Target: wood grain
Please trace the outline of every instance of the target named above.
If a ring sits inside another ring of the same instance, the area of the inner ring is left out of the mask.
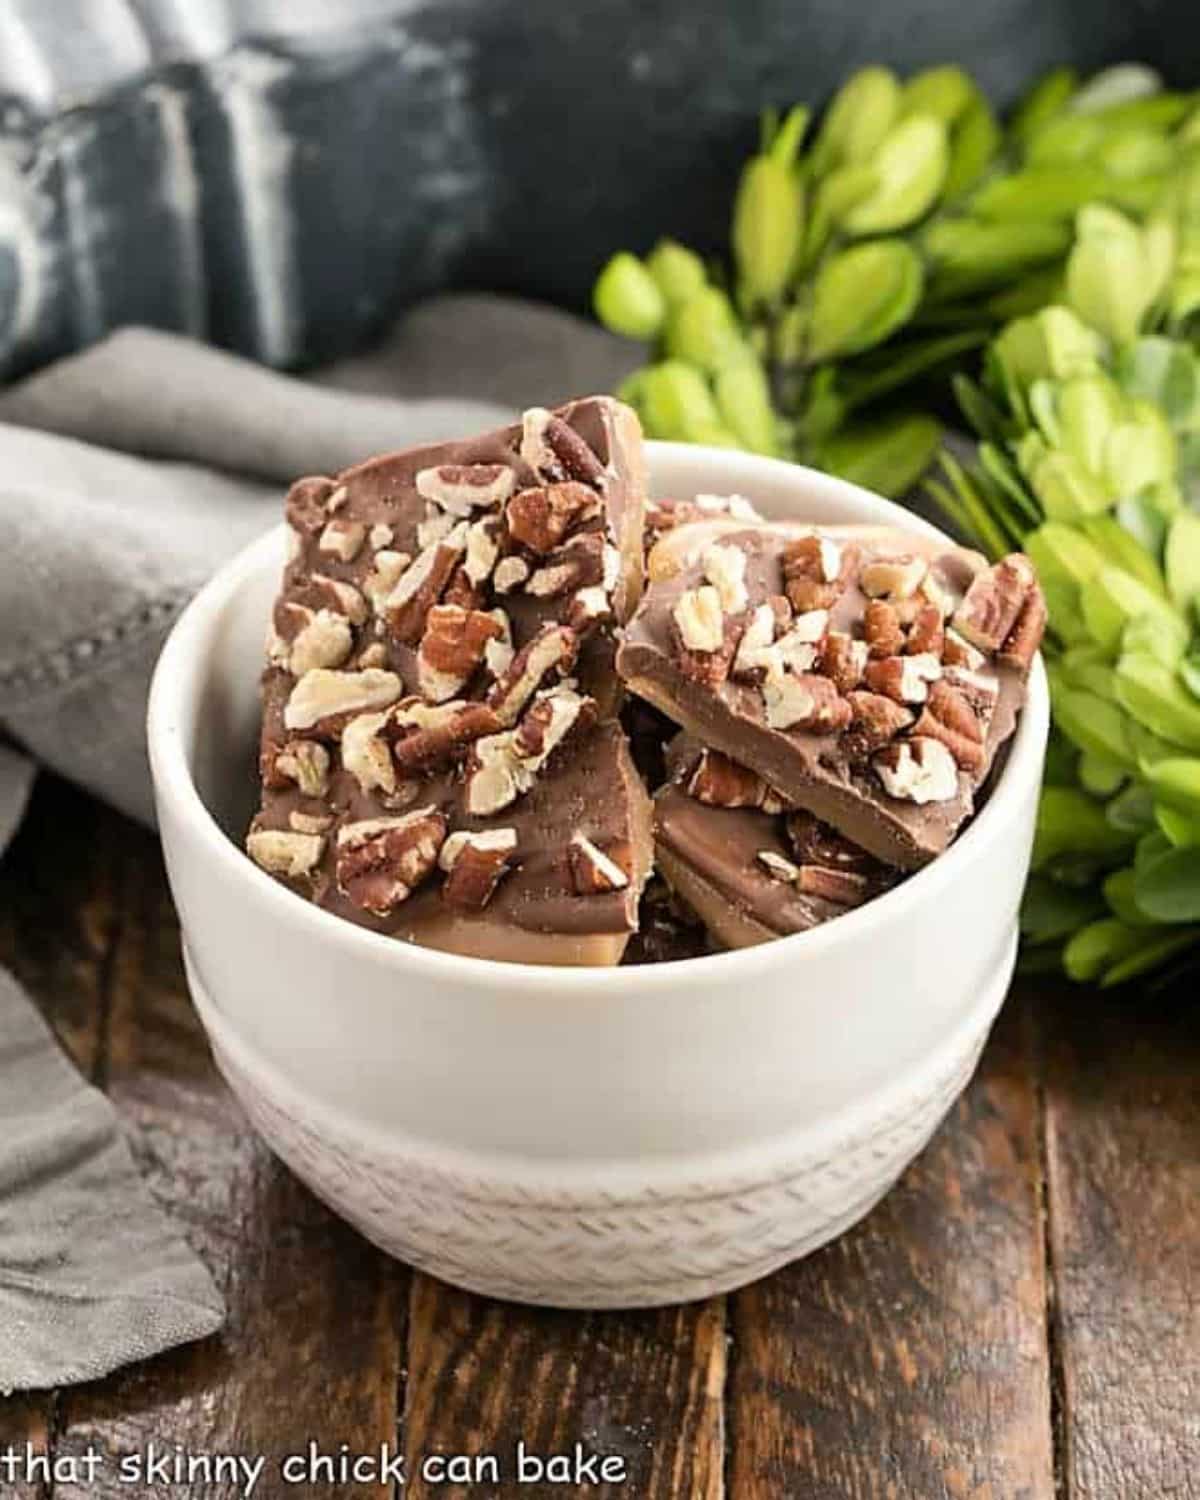
[[[722,1493],[723,1432],[722,1407],[725,1366],[724,1304],[718,1300],[688,1307],[628,1314],[578,1314],[517,1307],[471,1296],[420,1274],[414,1277],[410,1318],[409,1379],[405,1426],[411,1497],[520,1494],[535,1500],[571,1493],[656,1500],[718,1500]],[[623,1458],[625,1479],[580,1490],[544,1482],[514,1488],[514,1457],[519,1439],[531,1455],[569,1454],[579,1442],[588,1453]],[[440,1487],[422,1480],[420,1466],[430,1454],[489,1453],[499,1458],[503,1488],[450,1484]]]
[[[1062,1386],[1067,1492],[1072,1500],[1156,1500],[1200,1496],[1200,1016],[1193,992],[1159,1000],[1143,995],[1112,996],[1076,990],[1047,997],[1041,1008],[1045,1040],[1046,1114],[1050,1239],[1057,1292],[1057,1347]]]
[[[227,1298],[230,1319],[225,1334],[61,1396],[57,1451],[70,1455],[92,1446],[106,1456],[106,1477],[93,1486],[57,1485],[55,1496],[97,1500],[139,1492],[118,1482],[120,1456],[157,1448],[198,1455],[265,1456],[269,1463],[255,1496],[346,1495],[340,1483],[315,1483],[299,1490],[284,1484],[275,1466],[289,1453],[302,1453],[311,1438],[335,1455],[343,1441],[353,1453],[369,1453],[396,1442],[396,1412],[402,1362],[405,1280],[403,1273],[327,1212],[256,1142],[216,1072],[184,987],[177,932],[155,840],[123,823],[112,835],[119,852],[118,890],[122,921],[112,958],[107,1081],[150,1185],[213,1271]],[[204,1499],[240,1495],[242,1484],[231,1476],[170,1491]],[[356,1494],[390,1493],[371,1484],[350,1488]]]
[[[1054,1493],[1045,1316],[1046,1291],[1040,1210],[1037,1100],[1031,1077],[1029,1025],[1021,1007],[1010,1000],[975,1081],[931,1145],[867,1221],[826,1250],[731,1298],[733,1349],[730,1378],[730,1500],[835,1500],[1050,1500]]]
[[[117,820],[84,795],[49,777],[40,779],[20,832],[0,862],[0,964],[13,972],[54,1029],[62,1045],[85,1074],[95,1076],[101,1059],[108,967],[118,916],[113,884],[114,858],[108,837]],[[55,1404],[51,1393],[32,1393],[0,1400],[0,1455],[12,1445],[24,1455],[28,1443],[39,1456],[52,1453]],[[40,1482],[19,1482],[8,1488],[0,1474],[0,1492],[17,1500],[40,1500],[46,1490]]]

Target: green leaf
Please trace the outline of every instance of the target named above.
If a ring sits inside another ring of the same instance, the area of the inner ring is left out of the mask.
[[[812,112],[806,106],[799,104],[792,107],[767,144],[767,153],[782,166],[790,168],[795,165]]]
[[[818,183],[805,236],[803,259],[805,264],[811,264],[824,248],[831,234],[849,211],[877,190],[879,178],[873,166],[863,163],[852,163],[834,169]]]
[[[890,498],[902,497],[918,482],[936,457],[941,437],[941,425],[933,418],[921,413],[900,413],[850,424],[821,444],[817,454],[819,465],[831,472]]]
[[[644,264],[629,252],[619,252],[608,261],[598,277],[593,290],[593,304],[597,317],[611,331],[630,338],[648,340],[655,338],[661,329],[666,310],[663,295],[656,281]]]
[[[1053,697],[1056,723],[1061,731],[1083,751],[1129,771],[1137,767],[1125,726],[1125,716],[1115,704],[1091,692],[1063,686],[1055,691]],[[1108,795],[1117,788],[1110,786],[1101,790],[1100,795]]]
[[[714,378],[717,403],[723,421],[734,433],[744,447],[754,452],[770,455],[777,453],[776,424],[765,372],[755,361],[744,359],[722,368]]]
[[[923,217],[940,193],[948,170],[949,156],[945,126],[929,115],[913,115],[903,120],[886,136],[870,162],[880,179],[876,191],[849,211],[842,221],[847,233],[859,235],[886,234],[905,227]]]
[[[1079,982],[1083,982],[1097,979],[1112,965],[1132,955],[1141,945],[1143,940],[1140,933],[1114,918],[1105,918],[1090,924],[1078,932],[1067,944],[1063,954],[1064,968],[1069,977]]]
[[[1164,563],[1168,588],[1172,598],[1181,610],[1191,609],[1200,593],[1200,515],[1190,511],[1181,511],[1171,522],[1164,551]]]
[[[1079,780],[1083,789],[1091,795],[1101,799],[1111,797],[1122,787],[1129,777],[1129,767],[1120,762],[1092,752],[1085,752],[1081,757],[1079,767]]]
[[[1186,688],[1196,699],[1200,701],[1200,654],[1194,653],[1179,662],[1179,670],[1180,676]]]
[[[760,155],[746,164],[740,180],[733,213],[732,240],[738,275],[739,298],[746,307],[774,303],[782,295],[796,262],[801,242],[802,193],[793,170],[771,155]]]
[[[1066,282],[1068,304],[1091,326],[1120,346],[1137,338],[1141,321],[1155,295],[1148,285],[1148,264],[1139,228],[1114,210],[1092,205],[1081,208],[1077,221],[1076,242],[1067,263]]]
[[[670,311],[666,324],[665,347],[671,357],[684,360],[702,370],[715,371],[734,361],[751,357],[734,313],[724,292],[715,287],[706,287]]]
[[[948,127],[954,124],[975,96],[975,85],[963,69],[954,65],[942,65],[927,69],[911,77],[901,90],[900,109],[902,115],[927,114],[935,117]]]
[[[1114,650],[1119,645],[1122,633],[1129,622],[1141,615],[1151,614],[1161,622],[1163,630],[1172,631],[1185,642],[1186,632],[1178,615],[1162,598],[1124,569],[1106,565],[1092,579],[1082,598],[1084,617],[1093,639],[1105,649]]]
[[[1033,854],[1033,868],[1040,870],[1065,855],[1085,855],[1102,860],[1118,856],[1128,849],[1131,841],[1128,833],[1111,825],[1105,817],[1101,805],[1078,789],[1058,786],[1044,786],[1040,798]]]
[[[1136,898],[1136,871],[1130,866],[1114,872],[1107,877],[1103,884],[1104,898],[1115,917],[1126,925],[1135,928],[1153,924],[1154,920],[1141,910]]]
[[[919,258],[909,245],[899,240],[882,240],[849,248],[825,260],[814,283],[809,328],[808,358],[814,362],[861,352],[887,339],[909,320],[920,299],[924,276]]]
[[[1127,834],[1137,835],[1150,831],[1154,825],[1154,809],[1153,796],[1148,787],[1141,783],[1133,783],[1118,793],[1105,805],[1105,816],[1111,826]]]
[[[1200,936],[1186,932],[1176,935],[1165,935],[1155,938],[1147,938],[1137,950],[1124,959],[1114,964],[1101,980],[1101,988],[1109,988],[1122,984],[1160,967],[1176,955],[1193,947],[1200,940]]]
[[[1149,862],[1137,871],[1135,889],[1138,906],[1155,920],[1166,923],[1200,922],[1200,846],[1190,846],[1172,849]]]
[[[1042,875],[1032,875],[1026,886],[1020,912],[1020,929],[1027,940],[1035,944],[1060,941],[1103,914],[1104,906],[1092,889],[1065,885]]]
[[[1200,752],[1200,704],[1185,688],[1172,670],[1153,657],[1143,653],[1125,653],[1118,661],[1116,673],[1116,690],[1118,700],[1127,712],[1156,734],[1181,746],[1189,751]]]
[[[1191,817],[1200,817],[1200,759],[1188,757],[1165,758],[1143,768],[1143,773],[1157,799]]]
[[[898,117],[901,94],[899,82],[890,70],[877,66],[861,69],[845,82],[828,107],[812,154],[813,170],[820,175],[848,162],[861,162],[872,157]]]
[[[1164,578],[1151,553],[1141,546],[1120,521],[1110,516],[1093,516],[1084,518],[1078,523],[1079,529],[1102,553],[1106,559],[1129,573],[1159,597],[1160,602],[1165,600],[1166,590]]]
[[[703,262],[697,254],[679,243],[669,239],[662,239],[647,258],[646,265],[668,305],[676,305],[687,301],[706,286],[707,278]]]
[[[1176,426],[1187,420],[1195,409],[1200,388],[1200,376],[1195,355],[1189,347],[1164,337],[1143,336],[1120,352],[1116,366],[1116,377],[1127,394],[1152,402],[1161,408],[1169,421]]]
[[[993,111],[985,98],[975,89],[973,97],[954,125],[950,141],[950,157],[942,192],[947,203],[957,200],[974,187],[997,156],[1002,143],[1002,134]]]
[[[1008,423],[1001,409],[978,384],[963,372],[959,371],[952,376],[952,388],[961,411],[981,439],[995,443],[1003,442],[1007,434]]]
[[[1093,75],[1074,93],[1069,106],[1072,112],[1080,114],[1111,110],[1115,106],[1146,99],[1158,94],[1163,87],[1161,75],[1151,67],[1138,63],[1119,63],[1111,66]]]
[[[1110,185],[1107,175],[1099,168],[1076,165],[1028,167],[1004,177],[994,178],[982,186],[970,201],[973,212],[986,219],[1003,220],[1054,219],[1069,220],[1085,205],[1105,198]]]
[[[1062,256],[1072,243],[1069,226],[1046,220],[994,222],[969,217],[938,218],[925,229],[920,242],[935,266],[934,290],[952,288],[955,295],[1009,281],[1026,271]]]
[[[1167,522],[1161,511],[1145,493],[1119,500],[1115,513],[1117,522],[1144,554],[1148,563],[1158,572],[1155,560],[1161,556],[1167,532]],[[1157,582],[1162,586],[1161,572]]]
[[[1200,845],[1200,821],[1177,809],[1161,803],[1155,806],[1156,822],[1173,847],[1192,847]]]
[[[1010,133],[1017,142],[1026,142],[1060,113],[1078,87],[1078,78],[1075,70],[1061,66],[1040,77],[1017,104],[1010,125]]]
[[[680,360],[666,360],[641,372],[638,389],[638,408],[651,435],[669,440],[700,441],[698,433],[721,426],[720,418],[713,396],[703,375],[691,365]]]

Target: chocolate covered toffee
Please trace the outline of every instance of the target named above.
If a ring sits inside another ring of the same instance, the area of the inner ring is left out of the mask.
[[[1017,554],[989,568],[980,555],[895,530],[838,528],[824,531],[706,522],[668,534],[665,561],[651,554],[651,584],[619,650],[617,667],[625,683],[707,746],[752,769],[783,801],[813,814],[879,860],[913,869],[943,851],[973,809],[975,793],[1015,724],[1027,672],[1044,631],[1045,607],[1030,563]]]
[[[264,796],[246,844],[255,861],[317,903],[363,925],[422,944],[483,956],[542,963],[615,964],[637,924],[638,899],[652,864],[650,803],[612,713],[617,695],[612,666],[614,626],[629,616],[641,591],[644,487],[640,432],[632,411],[599,397],[525,415],[522,424],[472,440],[375,458],[334,478],[301,479],[287,497],[291,549],[269,639],[260,763]]]
[[[260,763],[263,797],[246,842],[255,862],[316,904],[384,934],[464,954],[547,964],[616,964],[641,926],[628,960],[657,961],[799,932],[866,902],[942,851],[974,809],[976,793],[1014,724],[1046,614],[1030,564],[1017,555],[990,568],[981,556],[890,529],[765,524],[745,499],[702,495],[647,505],[638,420],[616,400],[590,397],[553,411],[531,409],[516,426],[462,442],[378,457],[332,478],[300,479],[287,497],[290,551],[268,641]],[[654,863],[661,877],[640,902]]]

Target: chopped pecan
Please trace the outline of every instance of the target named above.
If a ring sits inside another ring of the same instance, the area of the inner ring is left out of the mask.
[[[854,550],[829,538],[813,534],[788,542],[782,551],[782,566],[787,598],[798,612],[830,608],[844,590]]]
[[[483,610],[486,603],[486,596],[483,590],[471,582],[464,565],[460,564],[454,571],[441,597],[441,603],[453,605],[465,610]]]
[[[308,476],[295,481],[288,493],[285,503],[285,509],[288,522],[297,531],[306,536],[315,534],[323,528],[328,518],[327,502],[337,488],[333,480],[323,476]]]
[[[563,684],[539,695],[523,715],[514,733],[512,744],[513,752],[529,773],[535,773],[543,767],[553,752],[573,733],[595,722],[597,709],[594,700]]]
[[[560,545],[567,536],[598,513],[599,503],[595,492],[582,484],[568,481],[524,489],[512,497],[506,508],[508,530],[514,540],[539,555],[544,555]]]
[[[819,667],[822,674],[830,678],[840,693],[846,694],[858,687],[862,680],[868,659],[869,649],[865,641],[856,640],[843,632],[829,632],[820,644]]]
[[[376,552],[390,547],[394,539],[394,532],[392,526],[384,522],[377,522],[371,526],[368,536],[368,540],[372,551]]]
[[[919,805],[950,800],[957,795],[959,787],[959,771],[952,754],[940,740],[925,737],[914,737],[895,741],[876,754],[871,764],[885,792],[894,798],[911,801]]]
[[[999,698],[1000,685],[998,679],[992,674],[963,667],[949,666],[944,669],[944,681],[954,688],[972,709],[985,739]]]
[[[389,627],[396,639],[406,644],[415,644],[422,636],[428,611],[438,602],[460,561],[465,548],[466,526],[460,523],[446,537],[424,549],[402,575],[386,600],[385,611]]]
[[[333,823],[333,815],[328,813],[314,813],[294,810],[289,813],[288,819],[290,828],[295,832],[312,835],[326,833]]]
[[[509,868],[518,844],[516,828],[501,828],[475,832],[460,831],[449,835],[442,847],[439,856],[439,865],[449,875],[442,889],[443,898],[452,905],[468,910],[481,910],[487,905],[500,881]]]
[[[410,554],[385,548],[375,553],[373,571],[367,575],[363,582],[363,590],[377,614],[382,613],[388,598],[412,562]]]
[[[1041,643],[1047,620],[1047,608],[1041,589],[1035,583],[1029,590],[1016,620],[998,654],[998,661],[1023,673],[1027,672]]]
[[[794,863],[773,849],[763,849],[756,852],[755,858],[763,866],[770,878],[785,883],[795,883],[800,875],[800,870]]]
[[[974,671],[984,666],[987,660],[985,655],[953,629],[946,629],[942,656],[943,663],[948,667],[959,667]]]
[[[442,703],[456,696],[483,662],[487,643],[503,636],[503,628],[491,614],[475,609],[465,609],[455,604],[441,604],[430,608],[417,657],[418,681],[422,696],[431,702]]]
[[[845,728],[851,721],[851,706],[828,678],[812,674],[788,674],[778,679],[768,679],[764,686],[767,723],[770,727],[783,730],[796,729],[820,733],[831,733]]]
[[[701,753],[686,784],[687,794],[705,805],[726,808],[762,808],[770,796],[770,789],[758,774],[720,752],[706,748]]]
[[[546,556],[544,563],[533,572],[525,586],[526,593],[534,597],[551,598],[586,587],[602,584],[604,577],[605,547],[602,535],[598,532],[588,532],[574,538]]]
[[[470,525],[466,538],[466,552],[463,569],[469,582],[476,587],[482,587],[491,576],[500,555],[500,542],[503,526],[499,516],[486,516]]]
[[[568,626],[547,622],[513,658],[508,667],[496,681],[487,700],[502,725],[512,726],[545,677],[553,671],[564,677],[573,665],[578,651],[579,640],[575,631]]]
[[[344,614],[323,609],[315,612],[307,611],[308,619],[291,641],[288,663],[289,671],[298,678],[314,668],[333,668],[341,666],[349,656],[353,645],[353,635],[350,623]]]
[[[914,734],[939,740],[950,752],[959,767],[973,773],[981,770],[985,763],[983,732],[975,712],[967,700],[956,688],[946,681],[937,681],[931,685],[928,699],[914,729]]]
[[[927,561],[921,556],[906,554],[893,557],[874,558],[863,564],[859,574],[859,586],[869,598],[884,598],[894,601],[910,599],[915,594],[927,572]]]
[[[765,602],[772,612],[777,633],[783,633],[790,627],[794,614],[792,606],[788,598],[782,594],[769,595]]]
[[[290,740],[281,747],[267,747],[262,757],[261,771],[264,784],[271,789],[282,789],[289,781],[294,783],[305,796],[317,798],[324,797],[328,789],[330,758],[329,750],[319,742],[306,740]]]
[[[704,550],[701,560],[702,569],[706,582],[717,589],[723,611],[727,614],[738,614],[746,608],[749,602],[745,579],[747,560],[746,554],[741,548],[727,544],[712,544]]]
[[[909,628],[903,649],[907,655],[932,654],[940,658],[944,648],[945,634],[942,616],[936,605],[924,604],[919,607]]]
[[[1003,647],[1014,627],[1030,592],[1037,587],[1032,565],[1023,554],[1013,553],[992,566],[977,573],[953,618],[954,628],[972,644],[989,655],[994,655]]]
[[[471,749],[464,786],[465,805],[468,813],[474,816],[490,816],[510,805],[532,785],[532,776],[514,750],[515,731],[509,729],[482,737],[475,742]]]
[[[683,643],[678,617],[673,621],[678,648],[677,664],[684,676],[712,688],[719,687],[728,677],[738,646],[741,633],[742,621],[739,617],[723,616],[721,623],[721,635],[719,643],[715,648],[689,648]],[[711,632],[701,633],[702,615],[700,621],[692,621],[690,625],[694,638],[712,639]],[[706,586],[697,593],[716,593],[710,586]]]
[[[892,656],[868,662],[864,675],[866,685],[872,692],[884,695],[901,703],[923,703],[928,697],[929,683],[941,676],[941,664],[935,656],[926,654],[913,656]]]
[[[493,576],[493,586],[497,594],[506,595],[525,582],[531,573],[530,564],[522,557],[513,555],[502,558],[496,566]]]
[[[336,517],[327,522],[320,535],[319,550],[333,555],[343,562],[351,563],[361,549],[366,537],[366,527],[364,523],[340,517]]]
[[[898,615],[893,605],[883,600],[872,600],[866,606],[864,614],[864,638],[867,643],[871,657],[878,659],[898,655],[904,646],[904,636]]]
[[[887,744],[899,733],[913,723],[913,714],[901,704],[885,696],[867,691],[854,691],[847,696],[852,712],[851,728],[843,738],[843,748],[850,759],[855,761],[866,759],[871,753]]]
[[[571,880],[575,893],[582,896],[606,893],[623,889],[629,884],[629,875],[625,866],[631,864],[631,851],[627,843],[612,844],[607,852],[599,847],[582,833],[575,833],[568,844],[568,861]]]
[[[338,889],[358,907],[382,917],[406,900],[434,869],[447,832],[446,817],[433,807],[425,807],[397,817],[386,817],[343,824],[338,833],[335,870]]]
[[[742,680],[761,681],[764,676],[777,675],[783,670],[782,660],[774,648],[774,638],[779,617],[769,601],[754,609],[741,636],[732,666],[733,675]],[[790,606],[787,619],[791,620]]]
[[[367,606],[362,594],[354,584],[315,572],[307,581],[303,593],[305,598],[314,600],[318,608],[324,608],[344,615],[355,625],[363,624],[367,617]]]
[[[248,834],[246,842],[247,852],[257,865],[270,873],[292,879],[297,879],[312,872],[321,860],[325,846],[325,837],[320,834],[261,828],[255,824]]]
[[[452,761],[468,750],[475,741],[499,730],[500,722],[493,710],[483,703],[458,701],[432,706],[414,699],[398,705],[389,716],[384,733],[393,743],[392,753],[399,766],[410,771],[424,770]]]
[[[415,477],[415,486],[419,494],[453,515],[468,518],[475,509],[497,507],[513,492],[514,471],[505,464],[477,464],[469,465],[445,464],[419,471]]]
[[[284,710],[284,722],[287,729],[327,734],[336,737],[348,715],[389,706],[400,697],[401,679],[392,672],[374,668],[349,672],[317,668],[306,672],[294,686]]]
[[[575,630],[582,640],[601,623],[612,619],[612,603],[609,595],[601,584],[579,589],[573,596],[564,617],[565,623]]]
[[[390,746],[382,732],[388,720],[387,712],[356,715],[344,727],[341,742],[341,756],[344,769],[354,777],[363,793],[379,790],[387,796],[396,790],[396,770]]]
[[[539,477],[554,480],[568,478],[599,488],[606,472],[599,459],[584,439],[559,416],[543,408],[533,407],[523,413],[520,456]]]

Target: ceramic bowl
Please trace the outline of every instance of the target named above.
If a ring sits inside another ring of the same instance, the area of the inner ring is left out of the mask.
[[[970,1076],[1011,976],[1049,712],[1044,670],[1035,663],[1025,714],[984,808],[945,855],[889,893],[821,928],[749,949],[650,967],[556,970],[448,955],[384,938],[313,907],[254,867],[240,847],[252,804],[262,641],[285,550],[282,528],[247,548],[204,588],[180,618],[163,651],[150,695],[149,744],[168,870],[183,929],[188,981],[220,1067],[261,1136],[312,1190],[385,1250],[452,1283],[502,1297],[563,1307],[623,1307],[677,1302],[736,1288],[821,1245],[865,1215],[922,1147]],[[656,495],[741,492],[770,516],[931,528],[869,492],[800,467],[728,451],[650,443],[650,478]]]

